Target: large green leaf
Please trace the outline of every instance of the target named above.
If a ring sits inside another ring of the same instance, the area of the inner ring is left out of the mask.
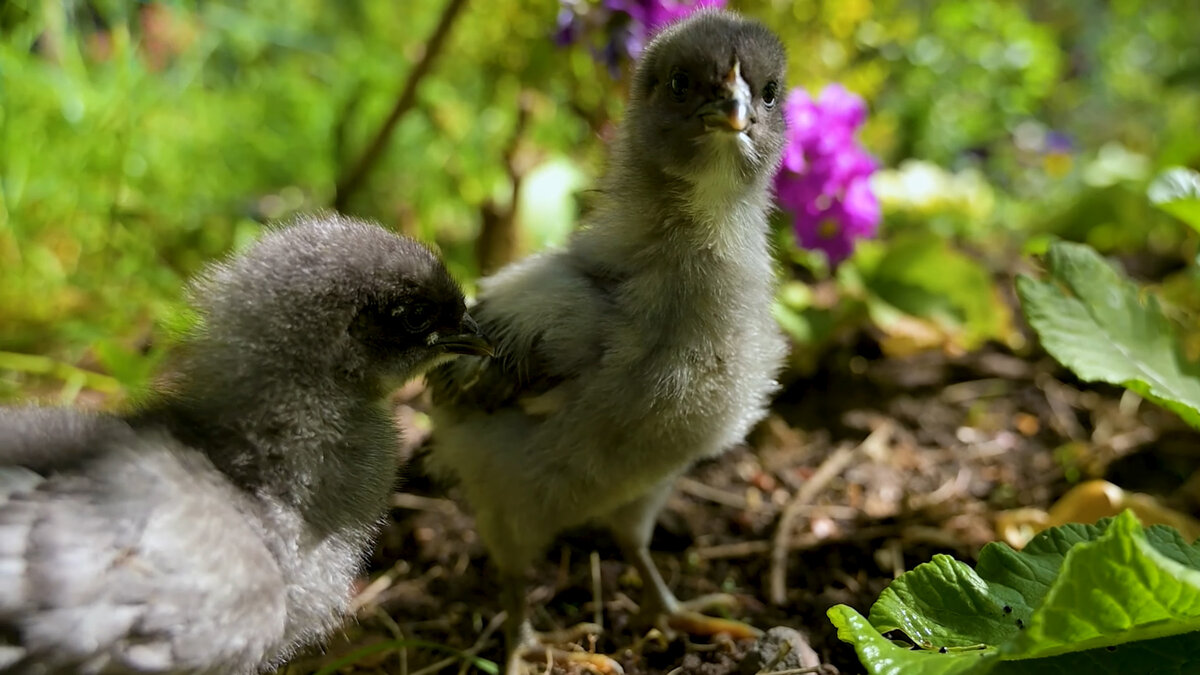
[[[1183,167],[1175,167],[1168,170],[1158,176],[1148,188],[1148,196],[1151,202],[1164,211],[1173,215],[1194,228],[1200,231],[1200,173]]]
[[[905,674],[1062,673],[1085,666],[1096,673],[1200,673],[1200,544],[1186,545],[1175,531],[1160,526],[1144,532],[1130,512],[1096,525],[1070,525],[1049,530],[1036,537],[1023,553],[1002,544],[988,544],[975,570],[944,555],[901,576],[880,597],[871,610],[869,621],[847,606],[835,606],[828,611],[841,639],[854,645],[869,674]],[[887,632],[900,631],[917,646],[913,650],[884,637]]]
[[[1050,248],[1047,256],[1050,278],[1043,282],[1023,275],[1017,279],[1017,288],[1025,315],[1038,334],[1046,350],[1083,380],[1100,381],[1121,385],[1177,413],[1193,427],[1200,428],[1200,364],[1184,356],[1177,329],[1165,316],[1156,298],[1142,292],[1089,247],[1073,243],[1055,242]]]

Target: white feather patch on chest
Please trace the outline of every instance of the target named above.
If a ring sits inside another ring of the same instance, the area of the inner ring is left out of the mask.
[[[736,252],[741,255],[760,247],[756,243],[762,236],[765,206],[758,187],[749,185],[743,176],[746,158],[753,160],[756,151],[750,138],[744,133],[729,134],[724,133],[706,135],[701,142],[708,146],[698,161],[700,170],[690,176],[690,193],[684,201],[686,212],[694,221],[697,227],[697,235],[703,237],[718,253],[727,254]]]

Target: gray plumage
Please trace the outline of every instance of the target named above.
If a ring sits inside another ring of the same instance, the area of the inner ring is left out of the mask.
[[[589,521],[607,524],[643,574],[657,575],[644,552],[655,517],[675,478],[697,459],[721,453],[738,442],[764,414],[786,347],[771,315],[774,281],[767,217],[771,207],[770,183],[780,158],[784,127],[780,110],[786,57],[777,38],[760,24],[723,12],[701,12],[662,32],[643,53],[633,82],[628,110],[594,209],[566,248],[529,257],[482,281],[475,316],[498,345],[496,360],[460,359],[433,372],[435,440],[430,462],[459,479],[490,554],[511,585],[562,529]],[[651,600],[651,610],[672,611],[676,603],[665,588]]]
[[[272,665],[336,627],[350,598],[351,584],[383,514],[397,466],[397,431],[381,400],[385,378],[408,379],[450,352],[486,352],[456,284],[428,248],[373,225],[337,216],[311,217],[269,233],[245,253],[209,269],[192,288],[201,324],[180,349],[172,376],[134,414],[117,416],[48,408],[0,408],[0,668],[12,673],[249,673]]]

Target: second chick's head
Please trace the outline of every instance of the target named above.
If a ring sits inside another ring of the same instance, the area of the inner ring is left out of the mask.
[[[463,294],[440,260],[424,244],[390,233],[375,224],[331,214],[303,217],[285,227],[268,233],[243,254],[211,268],[192,290],[203,317],[203,340],[234,348],[254,361],[321,378],[331,376],[350,384],[409,379],[444,358],[454,354],[490,354],[492,349],[465,308]]]
[[[749,181],[772,174],[780,161],[784,138],[783,100],[786,54],[780,41],[766,26],[724,11],[701,11],[662,31],[646,49],[636,70],[627,119],[629,149],[655,162],[664,173],[696,183],[716,167],[728,178]]]

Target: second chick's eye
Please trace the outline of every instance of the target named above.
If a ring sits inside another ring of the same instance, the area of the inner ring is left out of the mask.
[[[767,108],[773,108],[776,102],[778,95],[778,83],[770,80],[764,88],[762,95],[762,99]]]
[[[682,100],[688,91],[690,83],[688,76],[682,72],[675,72],[671,77],[669,84],[672,92],[676,99]]]

